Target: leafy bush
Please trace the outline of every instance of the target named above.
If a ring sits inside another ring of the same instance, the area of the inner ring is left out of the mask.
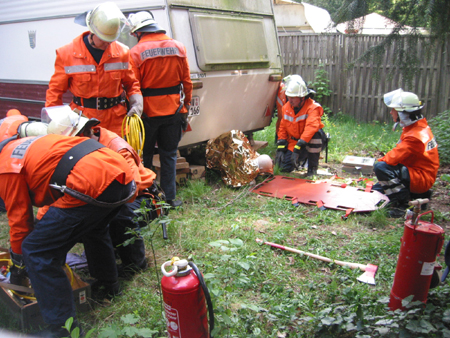
[[[324,105],[324,100],[331,95],[332,91],[330,89],[329,84],[330,80],[328,78],[328,72],[324,69],[324,64],[320,64],[315,72],[315,77],[314,81],[310,84],[314,89],[316,93],[314,98],[318,103],[322,104],[324,111],[327,115],[331,113],[331,109]]]
[[[429,124],[436,139],[438,144],[438,148],[440,160],[440,164],[450,164],[450,135],[449,131],[450,127],[450,110],[447,110],[430,120]]]

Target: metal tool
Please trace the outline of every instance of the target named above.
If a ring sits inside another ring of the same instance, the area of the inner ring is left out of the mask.
[[[375,285],[375,275],[378,269],[378,266],[371,264],[363,265],[363,264],[347,262],[343,261],[335,260],[322,256],[315,254],[299,250],[270,242],[265,242],[260,239],[256,239],[257,242],[271,246],[279,249],[301,254],[330,263],[334,263],[342,266],[346,266],[352,269],[359,269],[365,272],[357,278],[358,281],[372,285]]]

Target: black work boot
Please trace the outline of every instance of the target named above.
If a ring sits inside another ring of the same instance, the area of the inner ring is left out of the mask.
[[[308,165],[307,177],[308,177],[312,176],[317,175],[318,166],[317,168],[316,166],[310,167]]]
[[[69,331],[64,328],[64,324],[49,324],[46,328],[40,331],[32,333],[32,336],[38,338],[54,338],[71,337]],[[79,323],[75,320],[72,325],[71,330],[72,331],[77,327],[79,327]],[[80,337],[84,336],[80,328]]]
[[[117,281],[113,282],[109,282],[97,280],[91,284],[91,298],[97,301],[110,300],[117,296],[121,295],[121,290],[120,283]]]
[[[171,206],[169,207],[174,208],[182,206],[183,202],[180,200],[167,200],[167,203]]]

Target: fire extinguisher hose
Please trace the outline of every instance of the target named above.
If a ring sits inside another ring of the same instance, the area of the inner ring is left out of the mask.
[[[205,298],[207,303],[209,316],[209,332],[210,338],[212,338],[213,337],[211,333],[213,331],[214,327],[214,316],[213,307],[209,291],[207,287],[203,277],[197,266],[192,262],[189,262],[189,266],[193,269],[199,281],[204,293]]]

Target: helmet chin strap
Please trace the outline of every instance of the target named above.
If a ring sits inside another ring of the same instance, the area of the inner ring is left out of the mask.
[[[399,124],[399,122],[395,122],[393,126],[392,131],[395,131],[397,128]]]
[[[397,115],[397,118],[394,122],[394,124],[392,130],[393,131],[395,131],[397,128],[400,122],[400,119]]]

